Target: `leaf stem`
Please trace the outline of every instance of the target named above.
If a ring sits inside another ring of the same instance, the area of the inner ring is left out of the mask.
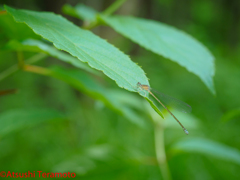
[[[119,7],[127,0],[116,0],[113,4],[108,7],[104,12],[103,10],[103,14],[107,15],[111,15],[113,13],[118,9],[119,9]]]
[[[14,73],[19,70],[19,68],[17,64],[14,65],[4,71],[0,74],[0,81],[3,80],[8,77]],[[47,57],[48,55],[40,53],[41,54],[37,54],[33,56],[27,60],[25,62],[29,64],[35,63],[40,60]]]
[[[164,129],[163,125],[159,122],[155,122],[154,125],[155,143],[155,148],[157,159],[158,164],[161,172],[162,174],[163,180],[170,180],[172,179],[171,176],[168,165],[166,158],[166,155],[164,143]]]
[[[32,72],[37,74],[46,75],[46,76],[51,74],[51,70],[49,70],[46,68],[41,67],[39,66],[29,65],[25,65],[24,68],[25,71]]]
[[[19,69],[23,69],[24,65],[24,59],[23,52],[21,51],[17,51],[17,53],[18,65]]]

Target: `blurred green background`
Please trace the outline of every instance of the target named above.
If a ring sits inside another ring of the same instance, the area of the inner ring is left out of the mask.
[[[0,96],[0,171],[9,171],[23,172],[32,171],[55,172],[75,172],[78,179],[132,179],[145,179],[150,180],[163,179],[164,169],[159,168],[156,157],[154,137],[158,131],[152,122],[156,115],[142,97],[118,88],[114,82],[101,74],[93,74],[78,69],[86,83],[74,88],[67,83],[54,78],[26,72],[20,70],[0,80],[0,91],[11,89],[16,89],[17,93]],[[212,95],[200,79],[177,64],[171,61],[146,50],[120,35],[109,27],[99,27],[92,29],[94,33],[111,43],[130,56],[133,61],[138,63],[147,74],[153,88],[184,101],[191,105],[193,110],[191,114],[176,113],[188,129],[190,134],[186,136],[179,125],[166,113],[166,119],[164,123],[164,143],[160,143],[166,151],[166,157],[172,179],[198,180],[225,179],[240,179],[240,140],[239,136],[240,120],[240,45],[239,41],[240,27],[240,1],[218,0],[127,0],[116,13],[160,21],[185,31],[204,44],[212,53],[215,57],[215,75],[214,80],[216,91],[216,96]],[[62,15],[79,26],[84,22],[80,20],[63,14],[62,9],[64,4],[76,5],[81,2],[101,12],[114,2],[113,0],[61,0],[55,1],[39,0],[11,1],[1,0],[0,5],[6,4],[18,8],[40,11],[51,11]],[[22,40],[32,34],[13,25],[6,17],[0,16],[0,49],[11,39]],[[0,51],[0,78],[12,66],[17,63],[17,53],[12,51]],[[35,64],[44,67],[59,66],[71,69],[75,67],[49,56]],[[33,52],[24,52],[24,58],[27,59],[37,54]],[[97,92],[92,92],[91,88],[104,92],[102,97]],[[106,97],[110,98],[109,102],[116,102],[114,107],[110,103],[106,103]],[[11,31],[5,27],[12,27]]]

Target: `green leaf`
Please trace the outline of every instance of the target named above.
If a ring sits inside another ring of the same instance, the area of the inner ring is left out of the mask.
[[[219,159],[228,161],[239,164],[240,166],[240,151],[237,149],[220,143],[205,139],[201,138],[188,138],[178,142],[171,147],[171,151],[173,154],[182,153],[180,152],[193,153],[198,153],[204,155],[211,156],[209,157],[214,157]]]
[[[214,83],[213,85],[214,67],[214,58],[210,52],[199,42],[187,34],[177,29],[162,23],[150,20],[146,20],[138,18],[123,16],[108,16],[100,15],[101,20],[121,34],[135,42],[145,48],[155,53],[163,56],[177,63],[196,75],[201,79],[210,90],[211,92],[215,94]]]
[[[135,109],[140,109],[140,111],[142,111],[141,107],[144,107],[142,106],[137,106],[141,104],[141,101],[140,101],[129,94],[125,91],[118,91],[111,89],[107,89],[101,86],[92,78],[88,75],[82,72],[75,70],[68,70],[63,68],[57,67],[53,67],[49,69],[51,73],[47,74],[49,75],[56,78],[61,80],[69,84],[84,93],[93,98],[101,101],[107,106],[118,113],[126,117],[132,122],[142,127],[145,125],[144,118],[142,117],[131,108],[133,105]],[[123,101],[121,97],[126,96],[129,98],[127,99],[132,99],[135,103],[136,104],[131,103],[131,105],[125,101]]]
[[[95,71],[86,64],[85,64],[78,59],[56,49],[56,48],[49,45],[39,40],[29,39],[28,39],[20,42],[15,40],[12,40],[5,45],[2,49],[3,50],[19,50],[24,51],[41,52],[45,53],[51,56],[63,61],[71,64],[76,67],[83,69],[89,72],[97,74],[97,72]]]
[[[12,8],[6,6],[7,11],[12,14],[16,21],[25,23],[34,30],[34,32],[38,34],[52,42],[53,42],[54,46],[58,48],[66,51],[75,56],[80,60],[84,62],[88,62],[90,66],[96,69],[101,70],[109,77],[116,81],[119,86],[124,88],[130,91],[138,92],[136,86],[137,82],[141,82],[143,84],[149,85],[148,81],[142,69],[130,60],[129,57],[124,54],[113,46],[88,31],[80,29],[62,17],[55,15],[51,13],[39,13],[31,11],[23,10],[16,10]],[[150,104],[158,114],[162,115],[155,105],[149,101]],[[135,115],[128,113],[127,114],[136,119]],[[145,96],[145,93],[139,93],[143,96]]]
[[[83,20],[92,21],[90,22],[95,21],[96,17],[96,16],[98,12],[90,7],[86,6],[83,4],[78,4],[74,7],[70,6],[72,5],[67,4],[63,6],[63,12],[68,15],[72,15],[71,16],[79,18]]]
[[[57,49],[63,50],[68,52],[75,57],[84,62],[88,63],[90,67],[94,68],[101,71],[110,78],[116,81],[117,85],[130,91],[137,92],[136,85],[139,81],[143,84],[149,85],[147,78],[143,70],[137,65],[131,61],[129,57],[110,44],[104,40],[95,35],[91,32],[80,28],[76,26],[61,16],[46,12],[37,12],[25,10],[18,10],[5,6],[6,11],[11,14],[17,22],[26,23],[35,33],[40,35],[44,38],[52,42]]]
[[[222,121],[226,122],[235,118],[239,116],[240,116],[240,108],[239,108],[232,110],[224,114],[222,118]]]
[[[59,112],[54,110],[46,109],[27,109],[29,110],[23,109],[19,109],[17,110],[13,110],[2,113],[1,112],[0,119],[0,135],[2,136],[13,132],[14,131],[27,128],[27,127],[31,127],[38,124],[42,123],[46,121],[63,119],[65,117]]]

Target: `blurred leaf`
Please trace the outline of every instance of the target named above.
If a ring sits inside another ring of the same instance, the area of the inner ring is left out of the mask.
[[[101,86],[94,80],[91,77],[84,73],[76,70],[69,70],[58,67],[54,67],[50,68],[51,71],[50,76],[54,77],[63,81],[71,85],[82,92],[95,99],[97,99],[103,102],[104,104],[118,113],[125,116],[126,117],[132,122],[143,127],[145,124],[144,118],[139,115],[138,114],[138,113],[133,110],[125,103],[120,100],[123,95],[128,92],[122,91],[118,91],[118,92],[115,90],[107,89]],[[138,105],[142,103],[141,102],[136,100]],[[136,105],[135,108],[140,108],[140,107]],[[132,106],[134,106],[133,103]]]
[[[216,142],[209,140],[201,138],[187,138],[176,143],[172,146],[170,151],[174,154],[183,153],[197,153],[208,156],[217,158],[223,160],[225,160],[236,163],[240,165],[240,152],[239,150],[232,147],[227,146],[227,145]]]
[[[240,108],[239,108],[232,110],[224,114],[222,118],[222,121],[226,122],[235,118],[239,116],[240,116]]]
[[[59,112],[54,110],[48,109],[19,109],[17,110],[12,110],[7,112],[1,113],[0,118],[0,135],[2,136],[17,130],[24,129],[28,128],[26,127],[31,127],[38,124],[55,119],[62,119],[65,117]]]
[[[12,40],[5,45],[2,49],[5,50],[20,50],[24,51],[41,52],[45,53],[51,56],[63,61],[71,64],[77,67],[85,70],[89,72],[97,74],[97,72],[95,71],[86,64],[80,61],[76,58],[68,54],[58,50],[56,48],[49,45],[39,40],[29,39],[25,40],[20,42],[15,40]]]
[[[63,6],[63,12],[68,15],[79,18],[83,20],[94,21],[96,18],[96,16],[98,12],[93,9],[90,7],[86,6],[83,4],[78,4],[74,7],[70,6],[72,5],[67,4]]]
[[[214,83],[213,85],[214,65],[214,58],[210,52],[199,42],[187,34],[175,28],[162,23],[150,20],[146,20],[138,18],[131,17],[117,16],[107,16],[101,15],[100,18],[107,24],[116,30],[116,31],[149,50],[172,60],[176,62],[180,65],[184,67],[189,71],[197,75],[205,84],[209,88],[211,92],[215,94]]]
[[[13,18],[13,17],[6,13],[7,14],[1,14],[0,19],[0,29],[4,31],[0,33],[2,33],[6,34],[7,37],[12,39],[16,39],[20,40],[28,38],[33,38],[37,39],[41,37],[37,35],[25,24],[21,24],[16,22]]]
[[[69,158],[69,157],[64,160],[60,163],[56,165],[53,167],[53,171],[58,172],[64,172],[71,171],[76,173],[77,174],[82,175],[86,174],[91,173],[92,170],[98,168],[97,163],[97,162],[101,161],[106,163],[107,162],[111,160],[115,160],[113,157],[116,152],[116,149],[108,144],[102,144],[100,145],[94,145],[86,148]]]
[[[90,147],[89,148],[85,150],[85,156],[90,157],[92,159],[104,161],[108,160],[112,158],[111,156],[112,156],[114,150],[116,151],[113,147],[108,144],[100,144],[102,145],[97,145]]]
[[[17,22],[25,23],[34,30],[34,32],[40,35],[44,38],[52,42],[56,48],[66,51],[80,60],[84,62],[88,62],[89,66],[96,69],[103,71],[107,76],[116,81],[119,87],[125,88],[126,90],[137,92],[135,87],[138,82],[148,85],[148,81],[143,70],[137,65],[131,61],[129,57],[110,44],[104,40],[95,35],[89,31],[81,29],[61,16],[46,12],[37,12],[25,10],[18,10],[5,6],[5,9],[14,17]]]
[[[69,158],[69,157],[64,161],[54,166],[52,170],[54,172],[73,172],[77,174],[82,175],[87,174],[87,173],[95,168],[96,168],[96,162],[90,158],[82,155],[74,155],[74,156]]]

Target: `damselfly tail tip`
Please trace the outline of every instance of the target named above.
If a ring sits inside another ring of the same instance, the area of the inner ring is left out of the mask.
[[[189,133],[185,128],[184,131],[187,136]]]

